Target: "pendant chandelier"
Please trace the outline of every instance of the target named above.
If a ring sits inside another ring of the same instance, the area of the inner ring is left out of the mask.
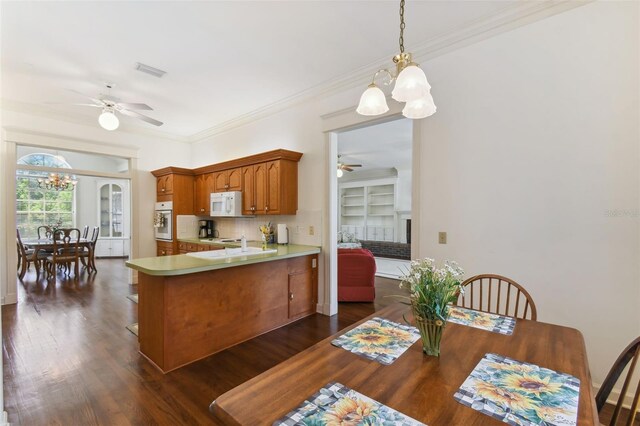
[[[74,189],[77,183],[77,181],[73,179],[68,175],[64,174],[51,173],[46,179],[42,178],[37,178],[38,186],[43,189],[61,191],[69,189]]]
[[[392,98],[397,101],[407,103],[401,112],[406,118],[419,119],[433,115],[437,110],[430,92],[431,87],[427,81],[426,76],[418,64],[413,62],[411,53],[404,52],[404,31],[405,27],[404,12],[405,0],[400,0],[400,34],[399,41],[400,53],[391,58],[396,65],[395,74],[387,69],[378,70],[374,75],[371,83],[362,95],[356,111],[361,115],[372,116],[383,114],[389,110],[384,92],[376,84],[376,80],[381,73],[386,77],[383,84],[387,86],[395,82],[395,86],[392,91]]]

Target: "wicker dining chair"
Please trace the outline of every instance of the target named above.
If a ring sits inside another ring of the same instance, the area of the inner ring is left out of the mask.
[[[56,281],[57,271],[57,267],[61,265],[65,265],[65,271],[68,275],[70,268],[70,264],[74,263],[74,278],[77,280],[79,276],[79,248],[80,230],[76,228],[57,229],[53,236],[53,252],[46,257],[45,262],[45,268],[49,280],[53,279],[54,285]]]
[[[490,274],[480,274],[472,277],[464,281],[461,285],[464,290],[458,297],[457,306],[463,307],[480,311],[523,319],[537,320],[537,312],[535,304],[529,293],[519,284],[509,278],[500,275]]]
[[[622,408],[626,398],[627,393],[631,384],[636,366],[640,358],[640,337],[638,337],[625,348],[616,360],[600,388],[596,396],[596,405],[599,413],[602,410],[613,388],[618,381],[625,368],[630,364],[629,368],[621,389],[609,426],[615,426],[621,418]],[[629,426],[633,425],[640,405],[640,378],[636,386],[635,393],[627,419],[624,425]]]

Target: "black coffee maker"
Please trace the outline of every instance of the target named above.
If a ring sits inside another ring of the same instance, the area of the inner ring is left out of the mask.
[[[199,220],[198,225],[199,223],[199,228],[198,237],[201,238],[214,238],[215,232],[215,222],[212,220]]]

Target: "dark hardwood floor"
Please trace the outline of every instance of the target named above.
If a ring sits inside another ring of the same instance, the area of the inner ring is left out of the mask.
[[[339,315],[332,317],[315,315],[251,340],[165,375],[157,370],[139,354],[136,337],[124,327],[137,321],[137,305],[125,297],[138,291],[128,284],[127,270],[122,259],[98,260],[98,273],[90,278],[84,272],[80,282],[59,279],[55,287],[35,282],[35,274],[32,270],[18,286],[19,303],[2,307],[5,409],[12,424],[29,425],[150,425],[155,424],[178,425],[214,424],[207,407],[216,397],[345,327],[395,301],[387,295],[400,293],[397,281],[381,278],[376,279],[377,297],[375,303],[340,303]]]
[[[30,271],[23,282],[18,284],[19,304],[2,307],[5,407],[11,423],[24,425],[163,424],[212,424],[207,407],[216,397],[393,301],[381,296],[376,303],[357,303],[341,304],[339,316],[314,315],[229,349],[164,376],[139,354],[136,337],[124,327],[137,321],[137,305],[125,297],[138,291],[128,284],[127,270],[122,259],[98,260],[98,273],[88,279],[85,271],[79,283],[59,278],[55,287],[42,281],[35,283],[35,272]],[[398,282],[381,279],[379,294],[394,293]]]

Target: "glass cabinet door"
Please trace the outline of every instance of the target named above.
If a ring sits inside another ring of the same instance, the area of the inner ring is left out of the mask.
[[[100,210],[99,214],[100,226],[100,237],[110,237],[111,220],[110,217],[110,203],[111,205],[110,196],[110,184],[102,185],[99,191],[100,201]]]
[[[99,193],[100,199],[100,236],[104,238],[111,237],[123,237],[124,233],[123,226],[123,188],[117,184],[105,184],[100,187]]]

